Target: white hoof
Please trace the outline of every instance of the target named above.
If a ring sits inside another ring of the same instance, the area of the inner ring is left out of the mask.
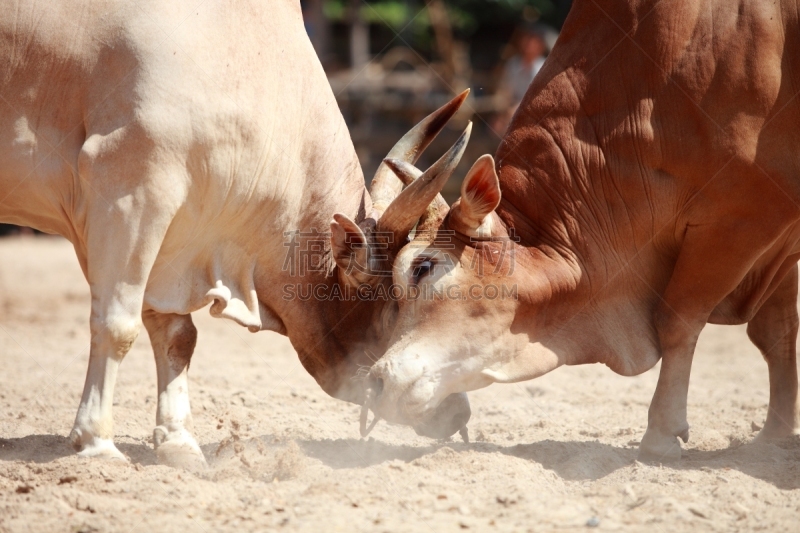
[[[754,440],[757,443],[768,443],[800,435],[800,429],[796,429],[784,424],[773,424],[772,426],[768,425],[761,429]]]
[[[639,461],[646,462],[667,463],[679,461],[682,456],[682,449],[679,441],[678,436],[664,434],[656,430],[648,428],[640,444],[638,456]],[[688,429],[682,433],[681,438],[684,442],[688,441]]]
[[[105,459],[118,460],[129,462],[128,458],[119,451],[114,444],[113,440],[87,435],[74,428],[70,435],[70,439],[79,456]]]
[[[205,470],[208,465],[202,452],[192,435],[184,429],[169,432],[164,426],[159,426],[154,429],[153,439],[157,458],[159,463],[173,467],[191,471],[198,471]]]

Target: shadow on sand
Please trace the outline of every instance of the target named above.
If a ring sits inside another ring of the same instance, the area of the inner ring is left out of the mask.
[[[409,462],[437,452],[442,447],[449,447],[458,452],[496,453],[536,462],[559,475],[562,479],[574,481],[597,480],[635,462],[638,454],[636,447],[622,447],[591,441],[559,441],[547,440],[526,444],[506,446],[482,442],[466,444],[458,442],[438,443],[427,446],[390,445],[378,441],[355,439],[309,440],[297,441],[306,455],[319,460],[333,469],[362,468],[394,460]],[[749,476],[763,480],[781,489],[800,489],[800,439],[796,437],[769,444],[755,443],[735,444],[725,449],[706,451],[693,449],[685,450],[681,462],[662,466],[678,471],[704,470],[719,471],[735,470]],[[793,471],[798,475],[786,475]]]
[[[68,439],[64,436],[48,434],[50,435],[31,435],[20,438],[4,439],[0,437],[0,461],[19,461],[39,463],[47,463],[65,457],[73,456],[75,453]],[[156,464],[156,457],[151,445],[143,443],[133,443],[118,439],[116,443],[117,447],[121,452],[129,457],[132,463],[148,466]]]
[[[446,446],[457,452],[473,452],[489,454],[500,454],[535,462],[559,475],[562,479],[574,481],[597,480],[635,462],[637,455],[636,448],[615,446],[592,441],[563,441],[545,440],[528,444],[505,446],[483,442],[466,444],[459,442],[433,443],[427,446],[393,445],[370,439],[296,440],[306,457],[317,459],[332,469],[360,469],[395,460],[408,463],[433,454]],[[769,444],[756,443],[736,444],[725,449],[706,451],[693,449],[685,450],[681,462],[662,466],[677,471],[705,470],[720,471],[734,470],[769,483],[780,489],[790,490],[800,488],[800,436]],[[55,435],[31,435],[22,438],[0,439],[0,461],[20,461],[45,463],[73,455],[74,451],[66,437]],[[156,456],[150,444],[125,442],[124,438],[117,441],[118,448],[135,463],[146,465],[156,465]],[[212,461],[219,443],[209,443],[202,447],[207,458]],[[266,435],[259,438],[262,442],[275,442],[275,437]]]

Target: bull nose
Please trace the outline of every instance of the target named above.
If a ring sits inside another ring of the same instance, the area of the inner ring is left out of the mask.
[[[368,388],[371,392],[371,397],[373,402],[378,402],[383,392],[384,386],[384,382],[383,378],[372,375],[370,375],[368,379]]]
[[[448,395],[437,408],[432,417],[424,423],[414,427],[415,432],[419,435],[437,439],[443,439],[451,436],[460,430],[465,427],[471,416],[471,411],[467,395],[464,393],[459,393]]]

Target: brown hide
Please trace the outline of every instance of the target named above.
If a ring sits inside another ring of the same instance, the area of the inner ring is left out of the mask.
[[[371,369],[370,378],[383,392],[376,409],[383,417],[407,423],[425,419],[446,395],[488,385],[534,378],[562,365],[602,362],[626,376],[642,372],[664,360],[641,448],[643,456],[660,460],[681,457],[677,437],[687,440],[686,401],[691,363],[697,337],[706,323],[749,323],[749,333],[768,361],[772,396],[764,436],[784,436],[800,429],[794,347],[798,321],[794,304],[797,288],[796,263],[800,254],[800,187],[798,151],[800,36],[797,5],[787,2],[576,0],[555,48],[527,92],[496,154],[501,203],[478,227],[468,218],[470,197],[464,196],[453,206],[436,239],[424,250],[403,249],[395,262],[395,284],[437,288],[514,284],[519,296],[509,301],[458,297],[399,302],[397,325],[384,358]],[[498,244],[474,239],[475,235],[514,238],[513,265],[488,274],[475,268],[477,256],[492,257]],[[436,263],[437,273],[416,276],[414,265]],[[442,230],[456,231],[445,244]]]
[[[727,2],[593,2],[576,2],[553,53],[529,90],[499,150],[498,163],[503,199],[498,214],[531,246],[552,247],[579,264],[583,279],[578,299],[643,299],[643,310],[653,311],[668,283],[687,236],[699,247],[691,260],[696,285],[681,292],[699,302],[692,308],[709,311],[714,322],[739,323],[749,320],[795,260],[800,196],[796,159],[798,108],[796,99],[799,42],[796,11],[785,6],[746,1],[738,7]]]

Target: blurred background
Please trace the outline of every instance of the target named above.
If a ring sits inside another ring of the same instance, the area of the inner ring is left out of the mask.
[[[471,88],[470,98],[439,139],[429,148],[417,166],[424,170],[450,146],[469,120],[473,121],[472,138],[460,167],[443,192],[449,203],[458,197],[461,180],[471,164],[483,153],[494,154],[513,112],[554,44],[571,5],[571,0],[301,0],[306,29],[325,70],[347,123],[368,183],[382,159],[397,140],[418,121],[464,89]]]
[[[449,148],[470,119],[474,122],[472,136],[461,165],[442,193],[449,203],[459,196],[460,183],[469,167],[482,153],[494,154],[513,112],[554,44],[573,0],[301,0],[306,30],[322,63],[347,123],[368,183],[382,159],[400,137],[421,119],[466,88],[471,88],[471,96],[448,127],[427,150],[417,165],[424,170]],[[0,236],[34,231],[0,223]]]

